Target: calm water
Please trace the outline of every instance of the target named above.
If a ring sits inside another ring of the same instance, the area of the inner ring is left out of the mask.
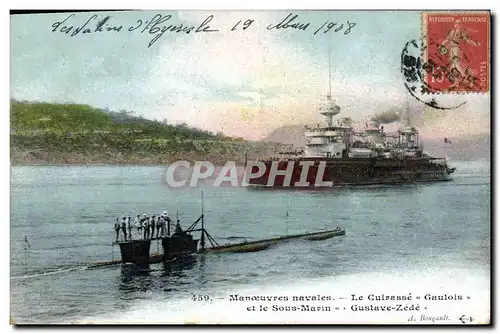
[[[179,210],[179,216],[185,227],[200,215],[200,189],[170,190],[163,183],[164,167],[94,167],[72,166],[50,167],[14,167],[11,171],[11,313],[17,323],[57,323],[96,319],[111,322],[141,317],[147,320],[156,311],[162,310],[162,319],[168,322],[169,301],[176,301],[176,312],[189,309],[189,297],[194,293],[221,295],[247,289],[264,287],[271,290],[280,286],[307,287],[310,280],[339,278],[336,288],[356,277],[361,283],[375,273],[402,277],[414,271],[444,273],[452,278],[465,269],[482,284],[489,284],[490,242],[490,169],[489,161],[453,162],[458,169],[452,182],[436,184],[342,189],[321,192],[307,191],[253,191],[246,189],[203,186],[208,230],[219,243],[231,243],[292,233],[318,230],[343,225],[347,231],[346,236],[318,242],[297,241],[277,246],[262,252],[244,254],[204,255],[182,264],[154,264],[148,274],[131,277],[122,273],[119,266],[97,269],[85,269],[85,264],[116,258],[120,249],[110,246],[114,237],[113,224],[117,215],[158,214],[167,209],[171,214]],[[25,235],[31,247],[25,251]],[[151,248],[154,252],[159,246],[153,241]]]

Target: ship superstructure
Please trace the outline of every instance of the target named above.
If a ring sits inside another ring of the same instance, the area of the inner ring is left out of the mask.
[[[446,181],[451,180],[450,174],[454,172],[455,168],[448,168],[445,158],[435,158],[425,153],[416,128],[410,125],[408,109],[402,127],[395,133],[385,133],[383,125],[375,121],[367,122],[363,131],[354,131],[352,119],[343,116],[334,121],[334,116],[338,116],[341,111],[339,107],[332,98],[330,83],[329,91],[323,104],[319,111],[326,119],[326,125],[306,126],[304,149],[293,153],[288,152],[282,156],[259,161],[264,163],[265,169],[263,175],[249,179],[250,185],[277,187],[312,187],[330,185],[385,184]],[[259,174],[257,166],[250,172],[255,175]],[[284,175],[284,171],[291,171],[291,176]]]
[[[321,127],[318,123],[316,127],[307,126],[305,134],[305,148],[300,156],[306,158],[325,158],[329,159],[352,158],[361,158],[422,157],[425,155],[423,151],[423,146],[420,141],[418,130],[414,127],[408,125],[404,125],[395,133],[390,133],[384,132],[384,126],[375,121],[366,122],[364,131],[354,131],[352,118],[340,118],[334,123],[333,116],[340,114],[340,108],[332,99],[329,93],[327,97],[326,107],[320,109],[320,113],[326,117],[326,126]]]

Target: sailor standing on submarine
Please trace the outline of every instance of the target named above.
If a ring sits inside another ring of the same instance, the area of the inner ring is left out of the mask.
[[[114,225],[114,228],[116,232],[116,242],[120,241],[119,240],[120,226],[119,219],[117,216],[116,221]]]
[[[152,215],[151,219],[150,220],[150,227],[151,229],[150,236],[152,240],[154,238],[155,228],[155,215]]]
[[[144,235],[144,239],[148,239],[149,237],[150,226],[149,223],[149,219],[147,215],[148,214],[144,214],[143,219],[143,225]]]
[[[130,241],[131,239],[132,241],[132,232],[131,217],[129,216],[127,216],[127,228]]]
[[[122,216],[122,219],[121,226],[124,237],[124,240],[127,241],[127,227],[126,220],[125,216]]]
[[[170,224],[171,222],[171,218],[169,216],[167,211],[164,211],[162,215],[161,215],[163,218],[163,229],[164,231],[162,232],[166,233],[165,230],[166,224]],[[169,230],[168,228],[167,230]]]
[[[184,233],[180,225],[180,221],[181,220],[177,219],[177,223],[175,228],[175,232],[174,232],[173,236],[182,236]]]
[[[139,213],[134,220],[134,225],[137,229],[137,231],[140,239],[142,232],[142,224],[141,219]]]
[[[157,226],[157,237],[165,235],[164,234],[164,230],[166,219],[164,215],[165,215],[166,211],[165,211],[158,217]]]

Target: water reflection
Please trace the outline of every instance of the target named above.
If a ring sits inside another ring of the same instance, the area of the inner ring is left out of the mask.
[[[303,188],[285,187],[281,188],[271,187],[246,187],[245,189],[250,192],[261,193],[275,193],[280,192],[287,195],[299,195],[306,194],[306,196],[320,196],[333,197],[351,193],[364,193],[369,192],[384,193],[388,192],[391,193],[395,191],[400,191],[404,193],[409,192],[420,192],[423,187],[422,184],[415,183],[411,184],[385,184],[363,185],[351,185],[322,188]]]
[[[136,295],[145,292],[149,294],[154,291],[158,291],[162,290],[166,292],[180,290],[180,287],[187,284],[191,284],[195,280],[197,280],[197,274],[196,267],[202,267],[204,262],[199,263],[196,255],[191,255],[154,265],[144,265],[140,266],[135,264],[122,264],[120,270],[119,285],[119,289],[122,293],[121,299],[128,299],[132,297],[139,297]]]
[[[126,282],[130,280],[135,276],[148,276],[150,271],[151,270],[150,265],[146,264],[140,265],[129,263],[125,263],[127,264],[122,264],[120,270],[121,268],[122,281]]]
[[[197,263],[198,263],[198,259],[196,255],[191,255],[176,259],[172,260],[174,261],[163,262],[163,272],[161,276],[179,277],[184,277],[190,274],[187,272],[194,268]]]

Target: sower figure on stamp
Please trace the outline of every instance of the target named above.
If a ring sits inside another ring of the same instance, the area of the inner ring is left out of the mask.
[[[454,29],[451,30],[445,40],[443,41],[438,49],[440,53],[449,57],[450,63],[450,72],[455,78],[455,82],[449,87],[457,87],[461,82],[465,81],[469,86],[473,86],[474,82],[470,78],[477,74],[475,70],[471,69],[467,61],[465,53],[461,49],[460,44],[464,42],[477,47],[479,43],[471,39],[468,32],[474,32],[473,30],[464,28],[462,25],[461,20],[455,20]]]

